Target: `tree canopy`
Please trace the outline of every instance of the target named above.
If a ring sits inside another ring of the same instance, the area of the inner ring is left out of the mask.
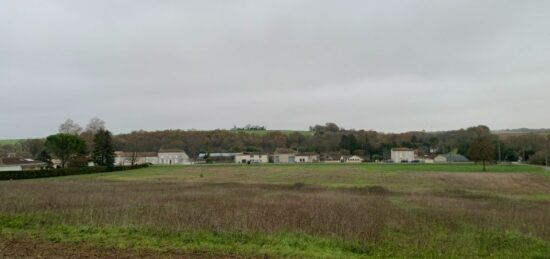
[[[64,168],[69,160],[77,155],[86,151],[86,145],[84,140],[77,135],[62,133],[57,134],[48,136],[45,143],[47,150],[57,158],[61,160],[61,166]]]
[[[483,171],[486,171],[486,163],[493,160],[494,156],[494,145],[492,141],[490,132],[487,127],[479,127],[472,130],[475,135],[475,137],[469,148],[468,156],[473,160],[477,162],[482,162],[483,166]]]
[[[82,132],[82,128],[79,124],[75,122],[71,119],[69,117],[64,123],[60,124],[59,129],[59,133],[69,134],[78,135]]]
[[[92,159],[96,165],[107,166],[112,167],[114,164],[114,150],[112,140],[111,132],[102,128],[98,130],[94,137],[94,149],[92,153]]]

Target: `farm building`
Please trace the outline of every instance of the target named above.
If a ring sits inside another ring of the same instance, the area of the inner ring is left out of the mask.
[[[20,171],[35,170],[39,170],[46,166],[46,163],[40,161],[36,161],[31,159],[26,159],[14,157],[10,157],[8,158],[0,158],[0,171]]]
[[[273,158],[273,162],[276,163],[295,163],[296,161],[296,154],[297,152],[291,149],[281,148],[277,148],[274,153]]]
[[[158,153],[158,159],[159,164],[171,165],[174,164],[188,164],[189,162],[189,157],[184,150],[178,149],[161,149]]]
[[[144,164],[148,163],[153,164],[175,165],[178,164],[188,164],[190,163],[188,155],[183,150],[177,149],[162,149],[158,152],[131,152],[115,151],[115,165],[121,165]]]
[[[396,163],[407,162],[407,163],[411,162],[416,159],[415,158],[415,151],[411,149],[407,148],[395,148],[391,149],[391,160]]]
[[[159,162],[158,153],[154,152],[130,152],[116,151],[115,154],[115,160],[114,164],[117,165],[126,165],[124,166],[135,164],[144,164],[148,163],[153,164],[158,164]]]
[[[297,163],[315,163],[320,162],[320,159],[318,154],[312,153],[303,153],[295,155],[295,157],[294,161]]]
[[[265,163],[269,163],[268,155],[264,154],[256,153],[237,153],[239,154],[235,154],[235,163],[240,164]]]
[[[441,155],[438,155],[438,156],[434,158],[434,162],[437,163],[459,163],[470,162],[465,156],[458,154],[445,154]]]
[[[314,153],[299,153],[296,151],[291,149],[283,148],[277,148],[273,156],[273,162],[276,163],[311,163],[320,162],[320,157],[318,154]]]

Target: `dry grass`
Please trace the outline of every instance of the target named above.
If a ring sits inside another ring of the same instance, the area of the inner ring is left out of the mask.
[[[412,193],[389,192],[385,187],[355,188],[345,188],[341,189],[303,186],[303,184],[287,185],[248,185],[238,184],[112,182],[102,181],[15,181],[0,183],[0,213],[18,214],[23,213],[50,213],[62,215],[69,222],[77,224],[96,225],[136,225],[180,231],[206,230],[211,231],[245,231],[274,233],[284,231],[301,232],[315,235],[343,237],[348,239],[375,240],[387,226],[398,227],[415,224],[419,210],[423,216],[440,218],[440,223],[447,225],[460,221],[479,226],[515,229],[550,240],[550,202],[516,201],[488,194],[478,194],[458,189],[450,189],[443,191]],[[463,181],[462,177],[451,175],[447,181]],[[507,190],[516,185],[508,186],[504,180],[500,190]],[[533,188],[540,188],[540,182],[532,181]],[[422,209],[411,212],[410,208]],[[525,182],[518,185],[523,189]],[[496,185],[503,182],[495,181]]]
[[[362,244],[361,253],[379,247],[392,247],[381,257],[394,255],[392,249],[418,249],[421,256],[423,251],[436,251],[443,255],[450,251],[459,255],[462,248],[482,244],[485,234],[512,232],[542,240],[550,252],[550,200],[545,198],[550,196],[550,178],[544,175],[503,173],[487,174],[465,173],[440,173],[362,174],[351,172],[344,176],[335,174],[334,179],[350,183],[359,178],[363,179],[361,183],[350,187],[323,186],[318,179],[306,178],[305,184],[298,180],[304,180],[304,176],[298,172],[293,179],[291,172],[262,183],[258,180],[269,176],[264,175],[251,181],[251,175],[240,183],[233,181],[235,176],[198,170],[171,181],[164,177],[127,181],[108,181],[101,177],[90,177],[0,182],[0,215],[57,215],[67,224],[93,226],[133,226],[167,231],[172,233],[202,231],[225,233],[299,233],[324,238],[332,238]],[[513,242],[504,237],[498,236],[484,248],[489,255],[502,247],[492,247],[500,242]],[[517,243],[507,243],[512,251],[525,240],[510,239]],[[322,171],[321,180],[330,176]],[[405,256],[420,256],[416,254],[401,254]],[[223,176],[230,180],[223,182]],[[539,199],[526,199],[532,196]],[[475,248],[477,254],[481,248]]]
[[[294,186],[222,184],[147,183],[88,181],[50,182],[18,182],[2,183],[0,194],[0,213],[50,213],[63,215],[67,222],[90,225],[135,225],[167,229],[175,231],[189,231],[202,230],[223,232],[227,231],[264,232],[270,233],[292,231],[317,235],[334,236],[372,241],[379,234],[395,208],[390,202],[377,195],[346,191],[303,188]]]

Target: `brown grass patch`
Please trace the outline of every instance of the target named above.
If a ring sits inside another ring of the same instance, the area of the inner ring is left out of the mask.
[[[395,208],[391,203],[377,195],[365,195],[332,189],[308,188],[300,185],[296,186],[221,184],[150,183],[126,182],[77,181],[58,182],[14,182],[3,184],[0,194],[0,213],[52,213],[64,215],[68,222],[82,224],[137,225],[179,231],[207,230],[212,231],[243,231],[272,233],[290,231],[325,236],[334,236],[365,240],[373,240],[378,236]]]
[[[94,247],[81,244],[66,244],[54,243],[30,239],[0,239],[0,258],[107,258],[120,259],[143,258],[147,259],[160,258],[254,258],[249,256],[246,257],[228,254],[214,253],[184,252],[178,251],[166,251],[134,250],[115,248]]]
[[[487,191],[493,191],[511,194],[529,194],[546,193],[550,192],[550,178],[546,176],[533,174],[503,173],[431,173],[429,174],[418,174],[419,180],[429,182],[434,182],[434,184],[440,185],[448,189],[473,189]]]

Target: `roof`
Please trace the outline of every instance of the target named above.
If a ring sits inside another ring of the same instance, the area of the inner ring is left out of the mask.
[[[265,153],[253,152],[244,152],[242,153],[235,153],[235,156],[240,155],[266,155]]]
[[[422,158],[427,159],[433,159],[439,155],[433,154],[426,154],[428,155],[423,155]]]
[[[444,155],[439,155],[445,157],[447,160],[447,162],[469,162],[469,161],[465,156],[458,154],[442,154]]]
[[[295,156],[319,156],[319,154],[310,152],[306,153],[300,153]]]
[[[160,149],[158,153],[185,153],[185,151],[181,149]]]
[[[116,151],[115,154],[116,156],[121,157],[133,157],[131,156],[140,157],[157,157],[159,153],[155,152],[134,152],[120,151]]]
[[[232,157],[239,153],[201,153],[197,156],[200,158],[201,158],[205,157],[208,154],[209,157]]]
[[[414,150],[407,148],[392,148],[391,151],[414,151]]]
[[[31,165],[36,164],[36,165],[40,164],[44,164],[44,162],[40,161],[36,161],[31,159],[27,159],[15,157],[11,157],[7,158],[0,158],[0,165]]]

